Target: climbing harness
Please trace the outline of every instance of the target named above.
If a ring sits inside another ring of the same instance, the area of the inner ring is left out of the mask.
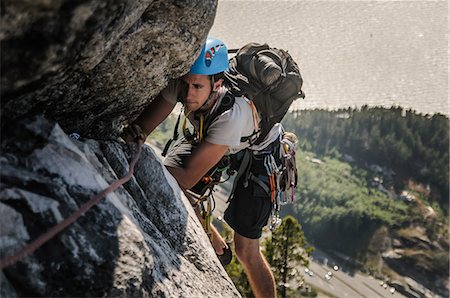
[[[237,158],[240,164],[231,191],[228,202],[232,200],[239,180],[242,180],[243,186],[247,188],[249,180],[263,189],[268,195],[273,206],[269,226],[272,231],[281,223],[280,212],[281,206],[289,203],[293,204],[295,200],[295,188],[297,185],[297,171],[295,159],[295,149],[297,141],[297,137],[292,133],[283,131],[280,137],[279,141],[273,143],[257,155],[250,149],[245,149],[238,153]],[[261,175],[254,175],[251,170],[252,164],[255,159],[263,163],[264,169],[267,177],[261,177]]]
[[[43,245],[78,219],[95,205],[99,203],[106,195],[114,191],[125,183],[130,180],[133,175],[135,165],[139,158],[142,150],[143,140],[140,139],[136,141],[137,145],[137,151],[129,166],[129,171],[125,176],[109,185],[108,187],[93,197],[87,202],[82,205],[68,217],[61,222],[51,228],[46,232],[12,256],[6,257],[0,260],[0,270],[12,265],[26,256],[32,253]]]
[[[195,209],[198,208],[203,227],[210,240],[212,240],[212,235],[210,226],[212,218],[212,213],[215,209],[216,205],[214,194],[215,191],[214,188],[217,185],[228,181],[233,174],[229,169],[229,161],[222,161],[218,163],[218,164],[210,174],[205,175],[197,185],[199,185],[202,187],[196,189],[196,191],[190,190],[187,191],[188,193],[194,201],[191,206]],[[225,180],[221,180],[224,171],[228,176]]]

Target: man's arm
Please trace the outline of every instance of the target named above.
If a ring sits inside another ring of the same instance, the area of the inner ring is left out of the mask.
[[[150,104],[139,116],[130,126],[130,127],[123,132],[122,138],[127,142],[133,142],[138,135],[142,132],[144,138],[145,139],[160,123],[166,119],[173,109],[175,105],[165,100],[162,95],[158,95]],[[133,126],[138,125],[141,131],[141,132],[137,132]]]
[[[184,168],[167,167],[168,171],[173,175],[182,189],[188,189],[194,186],[210,169],[216,165],[228,150],[228,145],[220,145],[209,143],[204,140],[187,159]]]

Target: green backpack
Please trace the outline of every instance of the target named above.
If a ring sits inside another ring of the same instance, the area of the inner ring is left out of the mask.
[[[236,54],[229,62],[229,68],[225,73],[225,82],[229,87],[231,92],[237,96],[244,96],[253,101],[261,117],[260,130],[252,135],[241,140],[248,141],[252,144],[260,144],[274,125],[280,122],[288,110],[293,101],[299,98],[306,97],[301,89],[303,81],[298,66],[287,51],[280,49],[270,47],[266,44],[250,43],[237,50]],[[260,133],[256,140],[253,140],[256,133]]]

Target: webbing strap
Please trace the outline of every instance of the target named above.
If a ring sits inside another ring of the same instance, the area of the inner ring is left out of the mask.
[[[244,149],[245,151],[237,173],[232,187],[231,192],[227,201],[227,203],[231,201],[233,197],[238,182],[244,173],[245,172],[247,172],[247,176],[246,181],[248,178],[248,171],[251,165],[251,150],[249,149]]]
[[[256,183],[269,195],[271,194],[271,192],[269,188],[263,181],[251,173],[249,175],[249,179]]]

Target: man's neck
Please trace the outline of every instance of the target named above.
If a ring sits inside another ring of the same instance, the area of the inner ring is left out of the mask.
[[[219,100],[223,97],[223,94],[225,94],[226,90],[225,90],[221,87],[216,91],[210,94],[210,98],[208,99],[207,104],[199,109],[199,112],[203,113],[207,112],[211,112],[214,108]]]

